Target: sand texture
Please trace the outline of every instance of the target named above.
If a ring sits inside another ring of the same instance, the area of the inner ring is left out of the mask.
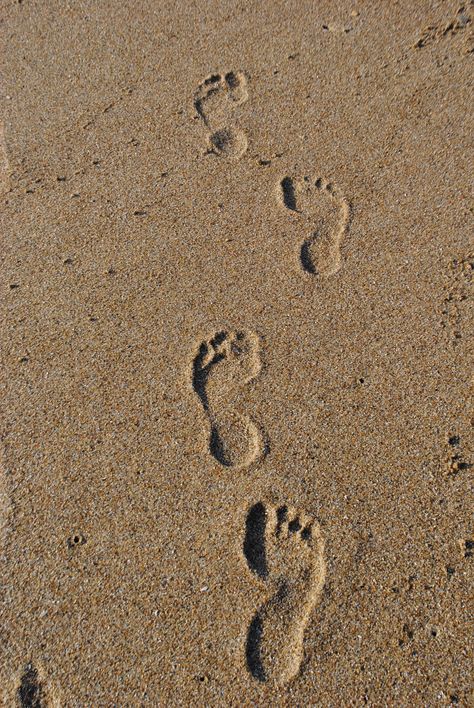
[[[1,240],[0,705],[13,708],[140,706],[473,706],[474,374],[473,102],[474,2],[456,0],[336,0],[143,0],[6,0],[0,4],[0,224]]]

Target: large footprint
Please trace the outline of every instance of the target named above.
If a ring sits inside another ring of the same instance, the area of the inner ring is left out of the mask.
[[[248,98],[247,83],[244,73],[240,71],[234,72],[230,71],[225,74],[214,74],[206,78],[198,87],[195,93],[194,102],[196,110],[209,132],[209,150],[214,153],[231,159],[238,159],[247,151],[247,139],[243,131],[235,126],[234,113],[235,107],[245,102]]]
[[[341,267],[341,243],[348,229],[350,218],[350,207],[348,202],[331,183],[327,183],[320,177],[314,180],[305,177],[301,180],[295,181],[287,175],[279,182],[279,198],[284,207],[293,212],[307,216],[311,219],[311,232],[302,242],[299,255],[302,268],[308,273],[325,277],[335,274]]]
[[[259,353],[259,340],[256,334],[241,331],[233,332],[220,331],[210,339],[202,342],[193,361],[192,383],[195,391],[199,397],[210,424],[209,451],[220,464],[227,467],[240,468],[247,467],[265,453],[265,445],[262,432],[249,417],[241,415],[235,411],[235,400],[242,387],[256,377],[261,369],[261,361]]]
[[[247,636],[246,657],[247,667],[254,678],[262,682],[271,681],[277,684],[283,684],[294,678],[299,672],[303,656],[303,645],[304,631],[311,612],[319,598],[325,581],[324,543],[317,523],[303,513],[299,513],[284,506],[275,509],[259,502],[249,510],[246,522],[246,531],[243,549],[249,569],[264,580],[269,588],[269,599],[259,608],[250,625]]]

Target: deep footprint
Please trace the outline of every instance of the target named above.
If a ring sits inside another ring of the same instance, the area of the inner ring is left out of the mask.
[[[243,131],[236,127],[234,117],[234,109],[248,99],[247,83],[244,73],[240,71],[234,72],[230,71],[225,74],[214,74],[209,76],[199,85],[194,97],[194,104],[197,112],[209,132],[208,145],[208,151],[232,159],[239,159],[247,151],[247,139]]]
[[[210,340],[202,342],[193,361],[192,383],[195,391],[199,397],[209,421],[209,453],[224,467],[241,468],[247,467],[265,454],[266,449],[263,433],[249,417],[241,415],[234,409],[235,399],[242,387],[256,377],[262,368],[259,353],[259,339],[255,334],[243,332],[222,332],[216,333]]]
[[[341,244],[348,230],[350,219],[350,207],[347,201],[331,183],[327,183],[321,177],[311,181],[307,176],[299,181],[294,181],[290,176],[285,176],[279,183],[279,197],[281,202],[289,211],[306,216],[312,220],[310,233],[302,242],[299,250],[300,266],[308,273],[325,277],[333,275],[339,271],[342,265],[341,256]]]
[[[247,632],[246,661],[248,670],[255,679],[261,682],[286,683],[298,675],[302,663],[304,633],[309,617],[321,594],[325,579],[324,543],[317,523],[305,515],[283,506],[276,509],[259,502],[248,511],[243,549],[250,570],[265,582],[269,589],[269,598],[254,615]]]

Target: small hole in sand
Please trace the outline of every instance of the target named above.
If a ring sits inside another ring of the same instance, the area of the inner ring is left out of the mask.
[[[79,533],[78,533],[68,538],[67,543],[70,549],[78,546],[83,545],[86,543],[86,539],[84,535]]]

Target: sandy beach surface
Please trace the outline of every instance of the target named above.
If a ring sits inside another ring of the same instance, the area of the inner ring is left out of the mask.
[[[0,515],[0,703],[5,706],[472,706],[473,479],[474,451],[474,261],[472,171],[474,3],[445,0],[359,2],[346,0],[73,1],[5,0],[0,5],[1,63],[0,111],[1,333],[2,337]]]

